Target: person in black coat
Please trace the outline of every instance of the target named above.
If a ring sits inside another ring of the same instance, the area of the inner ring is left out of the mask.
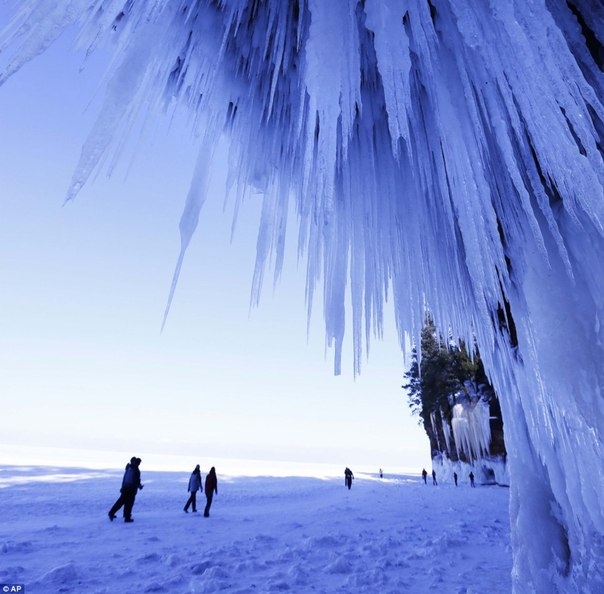
[[[126,466],[122,482],[122,486],[120,490],[120,495],[108,513],[109,518],[112,522],[116,516],[116,512],[123,506],[124,509],[123,514],[125,522],[133,522],[132,515],[132,510],[135,500],[136,495],[138,490],[144,488],[141,483],[140,464],[142,460],[136,457],[132,457],[130,461]]]
[[[209,513],[214,493],[218,494],[217,493],[217,478],[216,474],[215,467],[212,467],[207,475],[205,479],[205,486],[204,490],[206,498],[206,505],[204,511],[204,517],[209,517]]]
[[[189,506],[192,506],[192,511],[197,513],[196,504],[196,496],[197,492],[202,488],[202,479],[200,471],[200,465],[198,464],[195,468],[190,477],[188,488],[188,492],[191,494],[184,507],[184,510],[187,514]]]
[[[354,478],[354,476],[351,470],[347,467],[346,467],[344,472],[345,474],[345,486],[350,490],[352,485],[352,481]]]

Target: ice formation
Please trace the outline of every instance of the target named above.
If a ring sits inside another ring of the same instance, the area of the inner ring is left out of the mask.
[[[502,485],[509,486],[509,477],[507,465],[507,455],[503,438],[503,429],[497,400],[492,399],[478,386],[466,381],[465,389],[448,396],[450,405],[446,413],[442,406],[430,413],[428,422],[423,424],[430,441],[432,464],[438,476],[448,482],[453,481],[453,472],[457,473],[459,477],[466,477],[473,472],[479,484]]]
[[[604,327],[602,317],[604,294],[604,83],[603,78],[604,6],[595,0],[189,0],[23,0],[15,5],[16,18],[1,34],[0,49],[11,54],[0,83],[51,44],[67,26],[79,26],[81,42],[88,52],[103,42],[114,43],[116,60],[104,109],[86,141],[67,196],[73,199],[121,130],[142,113],[179,105],[189,109],[200,140],[199,164],[181,217],[182,258],[204,203],[205,176],[217,138],[226,135],[230,140],[233,183],[242,197],[251,185],[265,193],[252,298],[258,300],[266,263],[273,259],[275,277],[280,273],[289,208],[297,212],[299,253],[307,258],[307,300],[312,304],[315,288],[322,287],[327,341],[335,350],[335,371],[339,372],[345,328],[345,303],[350,297],[355,374],[372,335],[381,333],[385,300],[390,293],[402,342],[406,331],[417,337],[428,305],[437,325],[470,341],[473,332],[501,403],[509,452],[515,587],[520,591],[604,591],[604,466],[601,455],[604,432]]]
[[[458,454],[462,452],[466,453],[469,459],[475,459],[488,454],[491,437],[489,418],[489,404],[482,400],[472,403],[466,403],[458,402],[452,408],[452,413],[451,426]]]

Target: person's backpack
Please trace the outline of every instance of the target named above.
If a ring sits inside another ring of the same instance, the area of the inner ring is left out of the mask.
[[[126,469],[123,480],[122,487],[137,487],[134,468],[129,464]]]

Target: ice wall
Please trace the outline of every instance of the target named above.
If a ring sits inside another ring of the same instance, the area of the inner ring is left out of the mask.
[[[142,114],[180,106],[192,112],[192,127],[200,137],[200,162],[183,212],[181,261],[204,202],[204,172],[211,163],[212,146],[223,133],[231,140],[232,184],[243,192],[251,185],[265,192],[252,297],[258,300],[267,261],[274,257],[276,278],[282,262],[288,209],[297,212],[299,251],[307,260],[309,305],[321,286],[328,344],[334,347],[336,373],[340,372],[347,290],[350,295],[355,374],[372,335],[380,335],[385,297],[392,299],[402,346],[406,331],[418,338],[427,305],[438,327],[450,327],[470,345],[472,332],[501,402],[509,451],[514,547],[514,580],[518,591],[604,591],[604,466],[601,454],[604,431],[604,325],[604,246],[603,79],[604,7],[594,0],[364,0],[25,0],[13,3],[17,17],[0,36],[0,49],[10,56],[0,82],[52,43],[64,28],[77,24],[85,52],[102,43],[114,44],[116,59],[105,107],[85,144],[66,197],[72,200],[127,124]]]

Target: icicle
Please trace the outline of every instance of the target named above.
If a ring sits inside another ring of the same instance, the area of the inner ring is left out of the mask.
[[[180,227],[181,246],[171,285],[162,323],[162,330],[165,325],[175,292],[186,251],[197,227],[201,210],[205,202],[210,170],[215,146],[214,142],[206,139],[199,152],[195,169],[183,212],[180,221]]]
[[[447,421],[443,411],[442,412],[442,408],[440,411],[441,421],[445,443],[446,451],[451,453],[450,441],[451,431],[449,423]]]
[[[0,53],[18,43],[19,45],[15,56],[0,74],[0,86],[26,63],[49,48],[65,29],[75,23],[85,12],[91,4],[89,0],[33,0],[22,4],[10,24],[0,32]]]

